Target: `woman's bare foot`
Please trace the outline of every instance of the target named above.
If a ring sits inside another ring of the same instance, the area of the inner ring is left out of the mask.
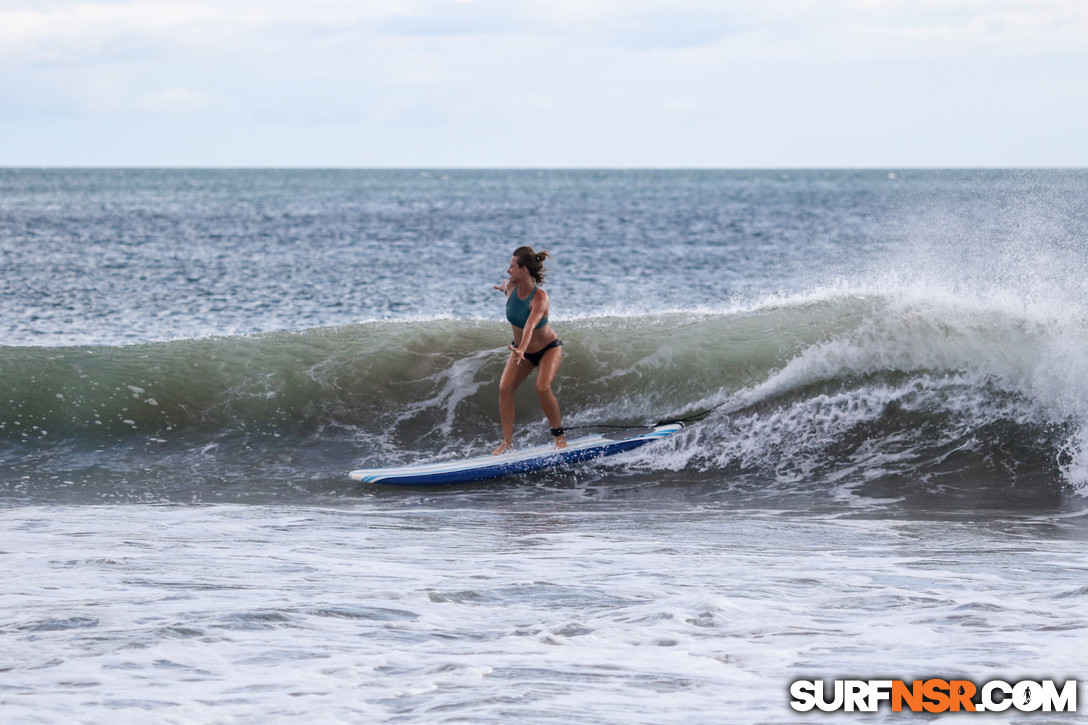
[[[504,441],[496,448],[491,452],[491,455],[499,455],[508,451],[513,448],[512,443]]]
[[[555,445],[557,449],[563,449],[567,448],[567,443],[565,435],[555,436]]]

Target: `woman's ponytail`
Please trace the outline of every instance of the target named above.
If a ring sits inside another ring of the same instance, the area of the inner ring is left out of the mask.
[[[535,252],[531,247],[524,246],[516,249],[513,255],[520,267],[527,268],[534,280],[538,284],[543,284],[547,270],[543,266],[544,259],[550,259],[551,255],[546,251]]]

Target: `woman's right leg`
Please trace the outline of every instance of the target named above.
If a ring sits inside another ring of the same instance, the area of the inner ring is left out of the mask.
[[[524,361],[519,365],[519,358],[511,352],[501,378],[499,389],[499,397],[500,419],[503,435],[503,442],[491,452],[495,456],[512,448],[512,439],[515,414],[515,393],[519,386],[524,382],[534,369],[530,363]]]
[[[561,411],[557,400],[552,390],[552,386],[562,359],[562,347],[556,347],[545,352],[540,362],[536,384],[538,395],[544,412],[552,429],[562,429]],[[555,436],[555,447],[562,449],[568,447],[565,435]]]

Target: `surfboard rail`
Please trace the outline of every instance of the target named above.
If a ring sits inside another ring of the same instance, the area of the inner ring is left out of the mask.
[[[566,449],[557,449],[550,444],[506,452],[497,456],[487,455],[455,460],[398,467],[354,470],[349,473],[350,478],[365,483],[393,485],[440,485],[471,482],[506,476],[517,475],[571,464],[628,451],[652,441],[672,435],[683,426],[678,423],[657,426],[632,428],[617,432],[587,436],[571,440]]]

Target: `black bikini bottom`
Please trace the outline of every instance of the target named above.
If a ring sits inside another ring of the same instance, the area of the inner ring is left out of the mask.
[[[553,348],[560,347],[563,345],[562,341],[555,339],[538,351],[531,353],[527,351],[524,355],[525,359],[535,367],[538,367],[541,360],[547,351]]]

